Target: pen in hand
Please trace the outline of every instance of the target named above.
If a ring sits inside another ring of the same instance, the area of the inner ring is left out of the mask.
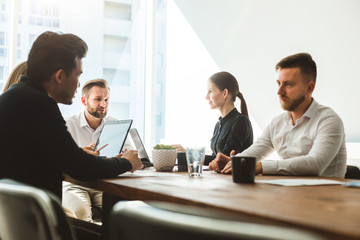
[[[103,149],[107,146],[108,146],[108,144],[106,144],[104,145],[97,150],[97,152],[101,152],[99,151]]]

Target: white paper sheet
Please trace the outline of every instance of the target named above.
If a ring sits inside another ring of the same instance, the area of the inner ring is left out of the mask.
[[[306,186],[325,185],[342,185],[343,183],[344,182],[334,180],[322,179],[302,179],[297,178],[295,179],[284,179],[264,180],[257,180],[254,182],[259,183],[264,183],[277,185],[286,186]]]
[[[360,181],[351,181],[353,182],[348,182],[344,184],[345,186],[349,187],[360,188]]]
[[[150,171],[146,171],[138,170],[133,173],[129,172],[128,172],[118,175],[118,177],[166,177],[170,176],[173,177],[180,177],[183,175],[178,174],[177,175],[175,171],[174,173],[168,172],[164,172]]]

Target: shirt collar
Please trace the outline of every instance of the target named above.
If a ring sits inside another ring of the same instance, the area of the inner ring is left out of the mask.
[[[316,99],[312,98],[312,102],[306,111],[301,118],[300,118],[296,121],[299,122],[306,117],[311,119],[311,118],[317,114],[318,104],[315,100]],[[290,112],[287,112],[287,116],[288,120],[291,124],[292,126],[292,120]]]
[[[220,117],[219,118],[220,121],[223,122],[227,121],[227,120],[232,118],[232,117],[238,113],[237,109],[235,107],[232,111],[227,114],[224,118]]]
[[[80,126],[81,128],[87,126],[89,126],[85,116],[85,111],[81,113],[80,120]]]
[[[306,112],[305,112],[303,116],[305,116],[309,118],[311,118],[317,114],[318,104],[315,100],[316,99],[311,99],[313,100]]]
[[[91,129],[91,128],[88,123],[85,116],[85,111],[81,113],[80,118],[80,127],[82,128],[87,126],[88,127]],[[102,119],[102,121],[98,128],[103,125],[104,121],[104,119]]]

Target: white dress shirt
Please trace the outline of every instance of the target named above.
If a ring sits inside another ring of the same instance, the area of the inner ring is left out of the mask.
[[[79,147],[84,147],[96,142],[100,134],[102,128],[104,124],[104,122],[109,121],[116,121],[117,119],[110,116],[105,117],[102,121],[98,128],[94,130],[89,125],[85,117],[85,112],[80,112],[82,113],[77,114],[65,119],[68,130]],[[134,149],[128,138],[127,138],[123,148],[129,150]]]
[[[254,144],[241,153],[236,156],[247,156],[256,157],[258,161],[262,160],[275,150],[276,150],[281,160],[270,160],[262,161],[263,175],[309,175],[344,178],[346,170],[346,160],[347,156],[345,142],[345,137],[343,124],[341,119],[331,108],[320,105],[314,100],[301,118],[297,120],[295,125],[293,125],[290,113],[286,112],[274,118]]]
[[[74,212],[79,219],[86,221],[93,221],[92,208],[95,207],[102,208],[102,192],[100,191],[80,186],[64,181],[63,184],[63,195],[62,202],[63,206],[70,210]],[[104,122],[118,120],[114,118],[109,116],[104,118],[99,126],[95,130],[90,127],[85,117],[85,111],[65,119],[68,130],[79,147],[83,147],[88,146],[92,143],[96,143],[102,129]],[[127,138],[123,148],[129,150],[134,149]]]

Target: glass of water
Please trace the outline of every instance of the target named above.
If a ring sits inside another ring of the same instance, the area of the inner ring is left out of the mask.
[[[186,157],[187,161],[188,169],[189,176],[194,177],[198,177],[202,176],[202,166],[204,161],[205,155],[205,147],[187,147],[186,150]]]

